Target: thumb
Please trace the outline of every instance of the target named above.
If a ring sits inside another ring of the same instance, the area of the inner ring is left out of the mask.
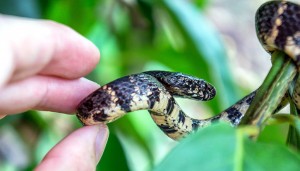
[[[100,159],[104,150],[107,141],[108,135],[108,130],[106,125],[96,125],[92,126],[86,126],[79,129],[72,133],[66,137],[54,147],[49,151],[42,161],[37,167],[36,170],[95,170],[96,166]]]

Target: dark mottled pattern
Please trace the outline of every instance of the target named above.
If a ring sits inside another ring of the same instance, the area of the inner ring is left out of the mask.
[[[160,95],[161,91],[158,87],[156,87],[151,84],[149,86],[149,91],[152,92],[151,94],[147,96],[149,99],[148,104],[149,102],[149,108],[152,109],[154,107],[155,103],[160,102],[159,93]]]
[[[210,120],[212,123],[217,122],[219,121],[222,115],[220,114],[215,116],[211,118],[210,119]]]
[[[257,91],[256,89],[255,91],[254,91],[243,98],[237,102],[233,105],[228,108],[220,114],[219,115],[219,116],[226,115],[228,120],[230,120],[231,124],[235,126],[239,124],[241,120],[245,113],[241,111],[243,110],[240,109],[244,108],[248,109],[248,108],[251,104],[254,98]],[[217,121],[217,118],[214,120]]]
[[[153,96],[149,96],[149,103],[154,103],[155,100],[159,101],[157,94],[159,94],[157,81],[152,78],[151,76],[147,75],[133,75],[129,76],[123,77],[112,82],[100,88],[87,97],[78,105],[77,112],[81,119],[85,119],[97,112],[97,116],[93,116],[94,119],[101,122],[105,120],[109,114],[104,112],[106,108],[111,108],[112,104],[116,104],[120,105],[121,109],[126,112],[131,112],[131,107],[130,105],[132,101],[133,95],[137,95],[142,96],[146,94],[149,91],[153,92]],[[140,89],[136,89],[137,85]]]
[[[271,37],[274,27],[276,24],[276,20],[278,20],[282,23],[276,27],[278,34],[275,38],[274,44],[276,45],[278,49],[284,51],[288,37],[292,36],[294,41],[296,45],[300,45],[300,36],[295,37],[294,35],[300,30],[300,6],[291,2],[273,1],[269,1],[261,6],[257,11],[255,19],[256,19],[256,28],[258,37],[262,44],[269,46],[266,42],[267,38]],[[281,15],[277,12],[280,7],[284,11]],[[294,58],[299,59],[298,56]]]
[[[95,121],[104,122],[107,120],[108,116],[104,111],[105,110],[100,110],[100,113],[95,115],[93,115],[93,118]]]
[[[188,75],[177,72],[155,71],[149,71],[143,73],[148,74],[154,77],[159,80],[170,93],[174,96],[185,98],[187,98],[204,101],[211,100],[216,95],[216,91],[214,87],[212,85],[205,81],[201,79]]]
[[[135,84],[134,83],[130,81],[130,77],[124,77],[114,81],[113,83],[107,84],[107,87],[112,88],[110,89],[116,93],[116,97],[118,97],[118,99],[115,103],[119,104],[123,110],[127,112],[131,111],[130,106],[131,105],[129,105],[132,100],[132,96],[130,96],[134,93],[136,93],[134,89]],[[104,97],[103,99],[102,97],[102,101],[105,101]]]
[[[242,113],[236,108],[230,108],[226,111],[228,114],[228,116],[227,116],[230,121],[231,121],[233,125],[237,125],[240,121],[240,120],[243,115],[243,113]]]
[[[116,80],[103,86],[84,99],[79,105],[77,109],[77,114],[80,119],[86,119],[90,116],[95,114],[103,116],[93,116],[94,120],[99,121],[104,121],[108,114],[102,109],[110,109],[113,104],[119,105],[122,111],[127,112],[132,111],[132,106],[130,106],[133,101],[133,96],[141,97],[146,95],[148,100],[147,103],[149,104],[148,109],[152,109],[156,103],[160,103],[160,93],[168,93],[164,86],[160,82],[165,83],[161,77],[168,77],[168,79],[174,78],[175,79],[184,77],[188,78],[175,83],[178,88],[180,83],[185,86],[192,83],[191,80],[191,76],[186,75],[179,73],[168,72],[164,71],[153,71],[151,72],[147,72],[140,74],[136,74],[128,76],[123,77]],[[195,82],[194,84],[199,83],[198,87],[203,87],[198,91],[204,91],[205,93],[214,92],[210,95],[206,95],[206,99],[214,97],[215,92],[214,88],[209,84],[202,80],[197,78],[193,78]],[[168,104],[166,107],[167,114],[171,114],[176,103],[173,98],[169,98]],[[168,86],[171,86],[172,82],[168,82]],[[178,78],[178,73],[180,76]]]
[[[185,116],[184,112],[180,110],[178,116],[178,123],[180,123],[184,124],[185,122]]]
[[[256,24],[255,23],[256,28],[256,32],[262,44],[266,44],[266,41],[264,37],[262,36],[269,35],[270,35],[276,19],[278,17],[276,16],[278,8],[280,7],[282,3],[278,1],[277,2],[269,1],[271,2],[267,2],[264,4],[257,10],[255,18]]]
[[[241,100],[245,100],[247,104],[251,104],[251,103],[253,100],[256,94],[257,90],[256,90],[250,94],[248,98],[244,98]]]
[[[281,49],[283,49],[286,43],[286,39],[288,36],[292,36],[297,32],[299,32],[300,28],[300,7],[290,2],[286,2],[287,7],[285,11],[282,15],[278,16],[281,19],[282,23],[278,28],[279,32],[278,31],[278,36],[276,37],[275,44]],[[294,41],[299,43],[299,36],[298,39],[294,37]]]
[[[167,125],[157,125],[161,130],[167,134],[170,134],[174,133],[178,131],[177,129],[174,129],[174,127]]]
[[[194,131],[198,130],[199,126],[201,122],[202,121],[194,119],[193,121],[192,119],[192,130]]]
[[[166,114],[169,114],[173,111],[175,102],[174,98],[170,98],[168,101],[166,108]]]
[[[80,114],[80,120],[88,118],[91,114],[90,112],[100,106],[103,108],[103,107],[107,107],[109,106],[111,102],[110,99],[111,95],[107,93],[107,91],[100,89],[98,89],[85,98],[89,100],[82,100],[80,104],[78,105],[77,109],[77,113]]]

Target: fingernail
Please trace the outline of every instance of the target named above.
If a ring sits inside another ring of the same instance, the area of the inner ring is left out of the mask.
[[[0,119],[4,118],[6,115],[2,114],[4,115],[0,114]]]
[[[109,133],[107,126],[103,124],[100,124],[98,128],[99,128],[99,130],[96,137],[96,149],[95,147],[96,152],[96,156],[97,162],[99,162],[103,153],[105,147],[108,139],[108,131]]]

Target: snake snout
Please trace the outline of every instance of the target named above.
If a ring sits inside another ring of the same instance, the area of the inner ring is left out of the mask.
[[[206,87],[204,93],[205,91],[205,94],[206,98],[204,99],[209,100],[210,100],[214,98],[216,94],[216,90],[211,84],[207,83]]]

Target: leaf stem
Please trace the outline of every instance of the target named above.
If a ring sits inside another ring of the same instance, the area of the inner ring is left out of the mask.
[[[279,51],[277,51],[272,54],[272,60],[273,64],[266,78],[263,83],[258,90],[249,108],[242,119],[240,125],[251,125],[258,126],[260,130],[264,127],[265,122],[272,114],[280,103],[282,99],[287,91],[290,84],[294,78],[297,72],[296,67],[291,58],[284,53]]]
[[[292,122],[289,126],[288,134],[286,143],[287,143],[288,146],[292,146],[293,147],[298,151],[300,151],[300,124],[298,116],[299,116],[299,111],[296,106],[291,99],[290,107]]]

